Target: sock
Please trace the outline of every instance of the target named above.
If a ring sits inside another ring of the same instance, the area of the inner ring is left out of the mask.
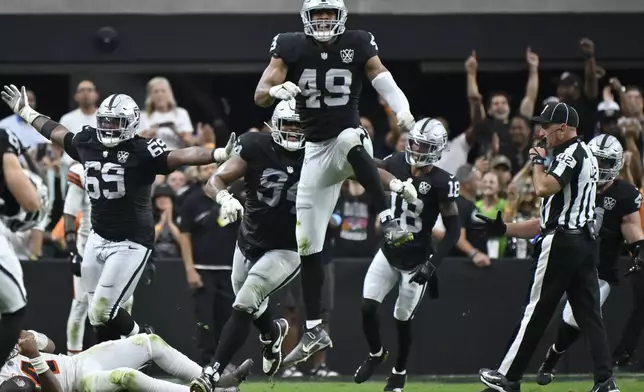
[[[83,347],[83,341],[85,330],[85,323],[87,316],[87,303],[81,301],[73,300],[67,322],[66,330],[67,348],[68,355],[73,355],[82,351]]]
[[[106,324],[121,336],[129,337],[140,333],[140,329],[138,325],[134,320],[132,316],[123,308],[119,308],[115,317],[108,321]]]
[[[259,331],[263,341],[268,341],[272,340],[274,331],[274,324],[273,320],[272,313],[268,307],[260,316],[254,319],[253,323]]]
[[[212,363],[213,370],[221,375],[226,367],[230,362],[235,353],[243,346],[250,332],[251,326],[253,322],[253,318],[252,314],[247,313],[241,310],[233,309],[232,315],[226,323],[222,331],[219,343],[216,348],[215,354]]]
[[[187,386],[150,377],[139,371],[132,369],[125,370],[121,369],[112,371],[95,372],[88,376],[88,382],[98,390],[110,391],[111,390],[131,390],[143,392],[189,392],[190,388]]]
[[[191,360],[186,356],[166,343],[162,338],[157,335],[142,335],[148,338],[150,346],[150,355],[152,360],[163,370],[167,373],[183,380],[189,381],[200,376],[202,372],[201,366]]]
[[[399,374],[404,374],[406,367],[411,347],[412,339],[411,327],[411,323],[409,320],[407,321],[396,320],[396,324],[398,333],[398,353],[396,361],[394,370],[399,369],[404,373],[397,373]]]
[[[383,355],[384,351],[385,350],[381,347],[379,351],[375,353],[371,353],[370,351],[369,355],[373,357],[379,357]]]
[[[366,192],[370,197],[376,211],[383,211],[389,208],[376,163],[361,144],[352,148],[347,155],[347,159],[353,169],[357,181],[365,188]]]
[[[382,355],[383,348],[382,345],[379,332],[379,316],[377,311],[380,304],[375,301],[364,298],[362,308],[362,323],[363,331],[369,347],[370,353]]]
[[[321,324],[322,324],[322,319],[317,319],[315,320],[306,320],[306,329],[312,329]]]
[[[324,269],[322,259],[322,252],[309,255],[301,256],[301,276],[302,294],[305,306],[307,319],[313,321],[321,320],[321,310],[322,288],[324,281]]]
[[[1,359],[0,364],[4,365],[4,362],[8,359],[18,340],[19,336],[24,324],[26,313],[26,306],[13,313],[9,314],[2,314],[0,320],[0,357]]]
[[[558,330],[558,334],[555,343],[554,348],[557,353],[563,353],[578,339],[580,335],[580,331],[566,323],[565,321],[561,320],[560,325]]]

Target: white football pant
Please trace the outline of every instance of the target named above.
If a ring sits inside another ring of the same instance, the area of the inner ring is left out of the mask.
[[[20,262],[17,257],[12,246],[4,236],[0,236],[0,318],[2,314],[11,314],[25,307],[26,305],[26,291],[23,281],[23,273]]]
[[[567,300],[563,313],[563,319],[565,323],[577,329],[580,329],[575,319],[569,302]],[[608,282],[598,279],[600,295],[600,306],[603,306],[609,296],[611,291],[611,287]]]

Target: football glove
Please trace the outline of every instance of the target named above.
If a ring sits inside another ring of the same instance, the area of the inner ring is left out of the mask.
[[[398,126],[403,130],[409,131],[413,128],[415,124],[415,120],[413,116],[410,111],[406,110],[400,112],[396,114],[397,122]]]
[[[71,271],[74,276],[81,277],[81,271],[82,257],[75,253],[70,255],[70,265]]]
[[[290,100],[295,98],[301,91],[299,87],[293,83],[289,81],[285,82],[285,83],[271,87],[269,90],[269,96],[282,100]]]
[[[222,190],[217,193],[216,197],[216,201],[221,207],[221,213],[225,218],[231,222],[235,222],[243,216],[243,207],[239,201],[235,198],[226,190]]]
[[[412,183],[412,179],[410,178],[404,182],[403,182],[398,179],[391,180],[389,184],[389,188],[392,192],[396,193],[404,199],[407,203],[411,203],[417,199],[417,191]]]
[[[436,269],[434,265],[429,260],[424,263],[417,266],[413,271],[412,276],[409,281],[411,283],[416,283],[420,285],[424,285],[430,280]]]
[[[481,214],[476,214],[477,221],[473,219],[472,225],[473,229],[483,231],[490,237],[500,237],[504,235],[507,230],[507,226],[503,220],[501,211],[498,211],[495,219],[489,218]]]
[[[234,146],[236,142],[236,133],[232,132],[228,141],[225,147],[221,148],[217,148],[213,151],[213,155],[215,162],[219,164],[225,162],[230,156],[233,150]]]
[[[28,103],[28,99],[26,89],[24,85],[20,90],[13,84],[9,86],[4,85],[4,91],[0,92],[0,95],[2,99],[11,109],[15,113],[21,116],[27,123],[31,124],[40,114],[31,108]]]
[[[639,245],[634,246],[631,252],[634,255],[632,260],[633,264],[625,274],[624,276],[628,276],[641,270],[644,266],[644,248],[641,244],[637,244]]]
[[[156,275],[156,266],[155,262],[153,258],[150,258],[146,264],[144,272],[142,277],[145,285],[149,285],[153,282]]]

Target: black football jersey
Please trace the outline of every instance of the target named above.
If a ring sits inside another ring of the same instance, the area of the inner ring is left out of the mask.
[[[4,154],[13,154],[17,156],[21,155],[23,151],[23,147],[18,138],[14,134],[7,130],[0,128],[0,198],[2,202],[0,206],[0,215],[5,216],[15,216],[20,210],[20,206],[7,187],[6,181],[4,175],[3,159]]]
[[[151,187],[157,174],[167,174],[171,171],[168,167],[166,145],[161,139],[148,139],[137,136],[108,149],[98,140],[96,131],[93,127],[86,126],[72,138],[73,152],[69,155],[83,164],[85,172],[85,189],[90,198],[92,229],[100,236],[111,241],[120,241],[129,240],[150,248],[154,245],[154,225],[151,200]]]
[[[297,109],[307,140],[315,142],[323,141],[337,136],[345,129],[360,126],[359,112],[359,100],[365,75],[365,65],[368,60],[378,54],[378,48],[373,35],[365,31],[349,30],[327,45],[319,43],[302,32],[280,34],[274,37],[270,50],[273,57],[282,59],[288,66],[287,80],[299,86],[301,93],[296,97]]]
[[[439,203],[456,202],[459,196],[460,184],[453,176],[444,170],[434,166],[431,170],[416,177],[412,177],[411,166],[406,162],[404,151],[390,156],[384,160],[384,169],[402,181],[413,178],[413,183],[418,193],[418,199],[412,204],[407,203],[404,199],[395,193],[391,192],[391,207],[395,218],[400,219],[400,226],[414,234],[414,240],[397,247],[392,247],[388,245],[383,245],[382,250],[391,265],[404,270],[412,269],[418,265],[427,261],[433,250],[431,246],[431,234],[439,214]]]
[[[241,251],[248,259],[255,261],[267,251],[276,249],[291,250],[297,250],[297,243],[295,235],[296,210],[295,205],[297,190],[304,154],[303,150],[293,152],[286,150],[274,142],[270,134],[248,132],[239,137],[234,151],[247,162],[246,173],[244,177],[246,197],[244,215],[240,228],[238,243]]]
[[[624,242],[624,238],[621,230],[621,226],[624,216],[639,211],[642,201],[642,196],[635,186],[624,180],[616,179],[610,187],[603,192],[596,195],[596,227],[599,228],[599,251],[600,261],[598,269],[599,278],[610,283],[617,283],[619,280],[618,273],[617,262],[621,254]]]

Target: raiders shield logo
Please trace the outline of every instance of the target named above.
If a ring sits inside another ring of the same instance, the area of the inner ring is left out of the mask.
[[[118,151],[117,154],[117,159],[119,163],[124,164],[127,160],[129,157],[129,152],[125,151]]]
[[[322,60],[326,60],[328,57],[328,53],[326,52],[322,52],[321,55]]]
[[[348,64],[352,62],[353,60],[354,54],[354,50],[352,49],[342,49],[340,52],[342,62]]]
[[[287,166],[287,173],[292,174],[294,172],[294,168],[291,166]]]
[[[616,199],[615,199],[611,197],[605,197],[603,203],[605,211],[606,210],[612,210],[616,205]]]
[[[431,185],[427,182],[424,181],[420,183],[418,189],[419,192],[424,195],[428,193],[431,188]]]

